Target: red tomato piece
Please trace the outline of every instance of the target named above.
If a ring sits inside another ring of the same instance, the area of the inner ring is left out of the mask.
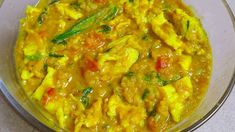
[[[95,72],[99,70],[98,65],[98,63],[94,60],[90,58],[87,58],[85,63],[85,67],[89,70],[93,72]]]
[[[53,88],[48,88],[46,92],[43,96],[41,100],[42,104],[45,105],[52,99],[54,98],[55,94],[55,89]]]
[[[54,96],[55,94],[55,89],[53,88],[49,88],[47,91],[48,96]]]
[[[157,71],[159,71],[164,68],[167,68],[169,65],[169,57],[165,56],[160,56],[162,57],[158,57],[156,64],[156,67],[155,67]]]

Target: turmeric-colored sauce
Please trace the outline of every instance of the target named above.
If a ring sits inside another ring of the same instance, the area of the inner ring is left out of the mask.
[[[181,0],[50,0],[41,0],[36,7],[28,6],[26,10],[26,17],[21,20],[21,26],[18,39],[15,50],[16,69],[23,88],[31,100],[40,107],[47,117],[57,122],[59,126],[65,130],[77,132],[82,131],[135,132],[152,131],[165,131],[181,121],[192,113],[194,109],[198,106],[206,91],[209,83],[212,64],[212,54],[207,36],[200,22],[191,11]]]

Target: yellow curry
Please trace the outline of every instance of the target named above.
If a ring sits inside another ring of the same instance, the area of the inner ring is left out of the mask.
[[[57,122],[59,126],[65,130],[77,132],[82,131],[106,131],[110,132],[133,131],[165,131],[181,121],[192,113],[194,109],[198,106],[206,91],[209,83],[212,64],[212,56],[210,47],[207,36],[200,22],[191,11],[181,0],[50,0],[40,0],[36,7],[28,6],[26,10],[26,17],[21,20],[21,26],[18,39],[15,50],[15,55],[16,67],[19,79],[25,91],[31,100],[41,108],[48,118]]]

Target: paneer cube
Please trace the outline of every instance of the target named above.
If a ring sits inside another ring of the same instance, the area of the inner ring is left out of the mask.
[[[56,70],[50,67],[48,67],[47,70],[47,74],[41,84],[36,90],[33,94],[32,97],[34,99],[38,101],[40,101],[44,93],[48,87],[53,87],[54,85],[54,83],[53,76],[56,71]]]
[[[179,38],[174,30],[174,28],[172,24],[168,22],[168,21],[165,17],[163,12],[160,14],[154,18],[153,18],[151,22],[152,28],[155,34],[159,37],[168,45],[174,48],[175,50],[181,48],[183,45],[183,43],[180,38]]]
[[[183,69],[187,71],[188,71],[192,62],[192,57],[188,55],[181,55],[179,58],[179,62],[178,62]]]

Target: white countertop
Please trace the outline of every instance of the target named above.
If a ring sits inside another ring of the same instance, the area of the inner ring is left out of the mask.
[[[228,99],[219,111],[208,121],[202,126],[195,131],[197,132],[230,132],[235,131],[235,88]],[[37,131],[20,117],[15,112],[5,101],[0,95],[0,132],[35,132]],[[232,7],[235,15],[235,0],[227,0]]]

